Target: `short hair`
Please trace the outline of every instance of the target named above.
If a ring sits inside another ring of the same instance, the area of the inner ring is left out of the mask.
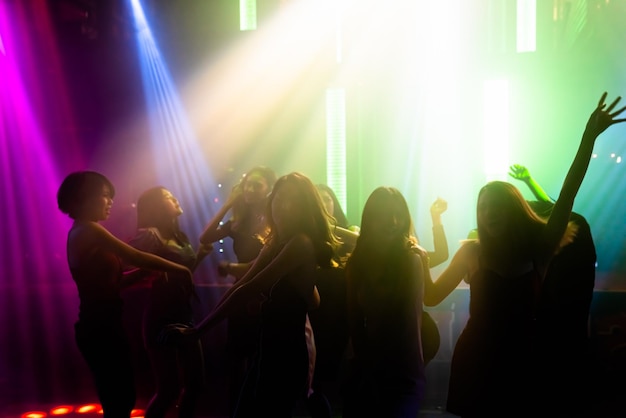
[[[68,174],[65,178],[57,191],[57,201],[58,207],[62,213],[67,214],[71,219],[76,219],[81,209],[88,200],[102,193],[102,189],[105,185],[110,189],[111,197],[114,197],[115,193],[114,186],[108,178],[102,174],[94,171],[79,171]]]

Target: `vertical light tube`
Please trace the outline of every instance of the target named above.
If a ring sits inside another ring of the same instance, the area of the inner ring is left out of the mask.
[[[257,4],[256,0],[239,0],[240,8],[240,31],[251,31],[257,29]]]
[[[336,195],[338,200],[345,212],[347,212],[346,149],[346,100],[344,88],[329,88],[326,92],[326,151],[327,163],[326,167],[327,181],[327,185],[332,188]]]
[[[528,52],[532,52],[536,51],[536,0],[517,0],[516,39],[516,49],[518,53]]]

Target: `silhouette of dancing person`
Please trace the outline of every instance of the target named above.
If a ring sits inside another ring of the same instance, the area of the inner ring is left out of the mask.
[[[246,172],[240,181],[232,190],[226,201],[206,226],[200,237],[200,243],[206,245],[214,243],[226,238],[230,238],[237,261],[223,260],[218,267],[218,273],[223,276],[232,275],[237,280],[245,273],[254,259],[258,256],[269,230],[266,215],[266,209],[269,195],[276,180],[276,173],[270,167],[256,166]],[[231,416],[234,411],[241,387],[251,360],[257,350],[258,321],[258,301],[251,301],[234,309],[229,316],[227,323],[227,338],[226,351],[229,374],[229,407]],[[226,222],[222,221],[230,211],[231,217]]]
[[[423,307],[424,274],[428,269],[426,253],[421,256],[414,250],[417,243],[413,230],[413,224],[406,201],[400,191],[392,187],[379,187],[372,192],[363,209],[360,234],[355,247],[346,264],[348,316],[351,343],[353,351],[351,374],[346,383],[342,417],[416,417],[419,412],[425,389],[425,366],[422,349],[421,330]]]
[[[263,248],[248,271],[225,293],[211,313],[194,329],[174,326],[165,341],[194,337],[221,322],[235,309],[262,294],[266,298],[261,307],[260,333],[257,354],[247,374],[235,413],[235,417],[292,417],[297,401],[305,395],[309,373],[309,363],[305,327],[307,312],[319,306],[319,295],[315,288],[315,273],[318,268],[330,268],[335,248],[340,244],[332,233],[328,217],[315,186],[307,176],[295,172],[283,176],[278,179],[269,197],[267,216],[270,233]]]
[[[578,150],[565,179],[559,196],[547,221],[535,214],[518,189],[509,183],[497,181],[488,183],[479,191],[477,207],[478,240],[468,242],[461,246],[446,269],[436,281],[426,280],[424,301],[428,307],[436,305],[452,292],[464,277],[469,277],[470,295],[470,316],[455,346],[451,366],[447,403],[447,410],[462,417],[509,416],[531,416],[538,406],[537,381],[541,376],[537,359],[539,347],[537,323],[544,279],[566,231],[574,200],[586,172],[596,139],[608,127],[626,120],[616,118],[625,108],[614,111],[620,97],[607,106],[605,92],[587,122]]]
[[[159,345],[156,338],[166,325],[175,323],[193,326],[192,298],[195,294],[193,284],[184,276],[169,274],[167,276],[161,275],[152,280],[150,292],[143,318],[143,333],[144,345],[149,357],[155,381],[156,390],[146,409],[145,418],[165,417],[170,409],[176,404],[179,418],[193,417],[198,399],[205,386],[203,350],[199,340],[171,347]],[[144,251],[152,253],[185,266],[193,272],[197,266],[211,250],[211,246],[199,246],[197,253],[192,246],[189,238],[180,228],[178,219],[184,213],[178,201],[167,188],[157,186],[143,192],[137,200],[137,233],[129,242],[132,246]]]
[[[544,398],[544,411],[552,416],[588,416],[593,398],[591,357],[588,324],[595,279],[597,255],[590,226],[585,217],[578,213],[571,212],[569,230],[550,263],[544,279],[538,311],[540,350],[539,356],[541,377],[538,381],[539,394]],[[532,176],[525,166],[517,164],[510,167],[510,176],[526,184],[537,200],[527,202],[540,217],[549,218],[554,205],[553,201]],[[573,397],[577,402],[569,402]],[[561,388],[555,392],[556,387]]]
[[[76,343],[92,374],[105,418],[129,417],[136,401],[130,346],[122,321],[123,304],[119,288],[124,285],[122,261],[153,271],[162,271],[179,275],[190,283],[191,274],[188,268],[151,254],[140,251],[113,236],[99,223],[109,218],[115,192],[113,184],[101,173],[90,171],[72,172],[64,179],[57,192],[57,202],[60,210],[74,220],[67,237],[67,256],[69,269],[77,287],[80,301],[78,319],[75,325]]]

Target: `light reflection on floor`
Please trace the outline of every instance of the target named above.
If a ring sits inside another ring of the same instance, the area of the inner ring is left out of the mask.
[[[81,417],[85,418],[102,416],[103,412],[100,404],[94,403],[85,403],[87,404],[73,405],[68,405],[66,404],[53,406],[49,408],[38,408],[16,413],[15,418],[37,418],[60,417]],[[131,414],[131,417],[136,418],[143,418],[145,414],[144,409],[134,409]],[[6,417],[7,418],[11,418],[14,416]]]

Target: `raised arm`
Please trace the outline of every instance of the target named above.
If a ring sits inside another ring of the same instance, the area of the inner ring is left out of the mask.
[[[465,277],[472,273],[476,266],[475,260],[477,252],[477,243],[474,241],[470,241],[463,244],[455,254],[452,259],[449,265],[434,282],[429,274],[424,274],[424,304],[427,306],[435,306],[442,302],[460,283]]]
[[[596,108],[590,116],[586,125],[578,150],[566,177],[545,229],[544,242],[546,246],[545,250],[547,254],[551,255],[557,247],[566,229],[575,198],[584,177],[587,171],[595,142],[599,135],[612,125],[625,122],[626,118],[616,119],[626,108],[625,106],[614,112],[614,110],[622,97],[618,97],[607,107],[605,102],[607,95],[606,91],[601,97]]]
[[[535,180],[530,174],[529,170],[524,166],[519,164],[515,164],[510,166],[509,176],[517,180],[524,182],[533,194],[538,201],[549,202],[553,202],[553,199],[549,197],[543,189]]]
[[[447,209],[447,201],[441,198],[437,198],[430,207],[430,211],[432,223],[433,238],[434,246],[434,251],[429,253],[429,267],[434,267],[446,261],[449,256],[449,250],[447,240],[441,218],[441,216]]]
[[[210,244],[226,237],[228,233],[220,228],[220,224],[225,216],[232,208],[237,201],[242,198],[242,191],[239,184],[232,188],[232,191],[224,204],[209,222],[200,236],[199,240],[201,244]]]

